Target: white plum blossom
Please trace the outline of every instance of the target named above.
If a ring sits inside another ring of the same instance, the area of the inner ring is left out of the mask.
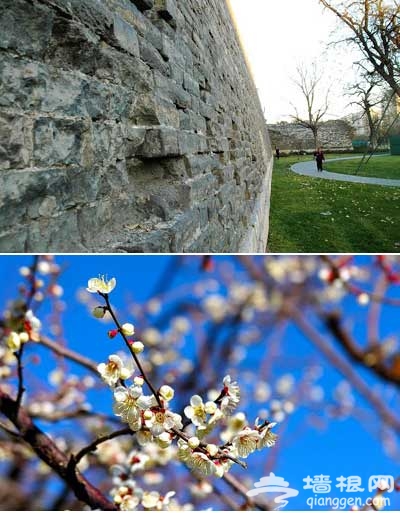
[[[144,491],[141,503],[143,507],[147,510],[163,510],[165,506],[168,506],[171,497],[175,496],[175,492],[173,491],[168,492],[165,496],[161,496],[157,491],[148,492]]]
[[[144,344],[143,343],[139,341],[136,341],[132,343],[131,342],[130,346],[135,354],[139,354],[143,352],[144,348]]]
[[[212,486],[208,481],[202,481],[204,480],[190,484],[189,487],[190,492],[195,498],[202,499],[203,499],[210,495],[213,491],[213,487]]]
[[[266,447],[271,447],[275,445],[277,439],[277,435],[270,430],[277,424],[274,422],[270,422],[259,427],[258,428],[256,424],[256,428],[259,432],[260,438],[256,447],[260,450]]]
[[[136,439],[139,445],[143,447],[147,446],[147,445],[153,441],[153,436],[151,432],[147,429],[142,429],[136,433]]]
[[[224,414],[221,410],[217,408],[207,421],[206,424],[197,427],[197,431],[196,432],[198,436],[202,438],[210,433],[211,433],[221,420],[225,418]],[[207,402],[206,405],[210,404],[211,402]],[[210,407],[210,410],[214,409]]]
[[[200,472],[202,475],[207,476],[215,474],[217,470],[215,464],[207,455],[200,451],[194,449],[191,453],[186,462],[187,466],[191,469]]]
[[[115,386],[120,379],[124,380],[130,378],[133,372],[132,369],[125,367],[121,359],[118,355],[113,354],[109,356],[107,363],[102,363],[97,366],[97,369],[100,374],[102,379],[110,386]]]
[[[136,509],[140,502],[139,498],[135,495],[131,495],[127,494],[122,498],[120,504],[119,502],[120,510],[123,511],[132,511]]]
[[[121,327],[121,332],[126,336],[132,336],[134,333],[135,332],[134,325],[130,323],[124,323]]]
[[[41,321],[33,314],[32,310],[28,310],[25,314],[25,319],[29,324],[30,330],[34,332],[39,332],[41,328]]]
[[[215,403],[211,401],[209,401],[204,404],[202,398],[198,395],[192,395],[189,406],[185,407],[184,412],[185,416],[192,421],[195,426],[202,427],[206,427],[207,419],[207,414],[215,414],[217,410],[217,407]]]
[[[18,351],[21,347],[21,340],[19,334],[13,331],[8,335],[8,336],[6,340],[7,347],[12,351],[14,352]]]
[[[149,460],[149,456],[146,454],[142,452],[138,452],[137,450],[132,450],[129,454],[127,458],[127,464],[128,462],[130,472],[133,474],[139,471],[144,469],[146,464]]]
[[[240,431],[233,437],[232,442],[234,448],[239,456],[245,458],[250,454],[256,450],[260,439],[260,433],[256,430],[247,427]]]
[[[204,299],[203,303],[203,307],[207,314],[212,318],[214,322],[220,322],[224,319],[228,312],[228,308],[227,301],[222,295],[216,294],[212,294]]]
[[[193,449],[197,448],[200,444],[200,442],[199,438],[194,436],[194,437],[189,438],[187,442],[190,448]]]
[[[159,447],[163,449],[165,449],[171,445],[172,441],[171,435],[165,431],[159,435],[155,440]]]
[[[110,473],[112,477],[112,481],[114,486],[118,487],[118,488],[123,486],[131,489],[135,488],[136,482],[130,477],[130,470],[128,465],[125,462],[120,464],[115,464],[110,467]]]
[[[214,444],[207,444],[206,449],[208,453],[211,457],[213,457],[217,455],[219,450],[217,446]]]
[[[159,391],[159,395],[166,401],[169,402],[173,399],[174,395],[174,389],[171,387],[167,385],[162,385]]]
[[[124,387],[117,387],[114,391],[114,398],[115,402],[113,407],[114,415],[121,417],[122,421],[128,424],[133,431],[138,431],[142,426],[141,411],[150,408],[154,403],[154,396],[146,396],[142,395],[142,388],[139,386],[133,385],[128,388]]]
[[[108,281],[107,282],[104,276],[100,276],[99,278],[92,278],[88,280],[88,286],[86,290],[91,293],[97,293],[108,294],[115,288],[116,284],[116,280],[117,279],[113,278]]]
[[[180,415],[168,410],[158,408],[158,410],[150,412],[149,410],[144,413],[151,413],[151,415],[144,415],[145,420],[144,422],[146,426],[154,436],[158,436],[165,431],[168,431],[174,428],[178,429],[182,429],[182,419]]]
[[[240,389],[236,381],[232,381],[232,380],[229,374],[223,380],[224,387],[223,392],[224,396],[221,401],[220,407],[224,414],[231,414],[237,406],[240,401]]]
[[[240,431],[248,424],[245,414],[243,412],[239,412],[234,415],[228,419],[227,429],[220,433],[220,437],[223,442],[228,442],[236,433]]]

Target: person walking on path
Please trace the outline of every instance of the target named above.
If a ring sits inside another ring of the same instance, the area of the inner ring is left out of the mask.
[[[280,156],[280,150],[277,146],[275,149],[275,151],[276,159],[279,160]]]
[[[325,159],[324,154],[320,146],[314,154],[315,159],[317,164],[317,170],[318,172],[322,172],[323,170],[323,162]]]

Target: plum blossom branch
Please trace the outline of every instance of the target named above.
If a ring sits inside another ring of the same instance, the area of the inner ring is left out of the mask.
[[[34,424],[31,418],[27,413],[24,408],[4,392],[0,391],[0,410],[14,425],[17,428],[21,438],[31,447],[38,457],[53,469],[69,486],[74,492],[77,498],[94,509],[99,509],[109,511],[116,510],[115,505],[105,498],[101,492],[88,481],[75,469],[72,471],[68,464],[68,459],[66,455],[58,449],[58,448],[50,438]]]
[[[347,263],[352,260],[353,257],[344,257],[338,265],[332,257],[325,255],[321,255],[320,258],[327,266],[328,270],[326,281],[332,283],[338,280],[349,293],[359,298],[365,297],[368,300],[394,306],[400,306],[400,300],[395,298],[386,297],[380,294],[377,294],[373,292],[366,292],[358,287],[355,286],[346,279],[343,278],[343,271]],[[386,280],[389,283],[400,283],[400,277],[392,271],[385,261],[385,257],[377,257],[377,263],[383,272]]]
[[[87,446],[81,449],[76,455],[72,457],[74,462],[75,466],[79,464],[83,457],[92,452],[96,450],[98,446],[105,442],[121,436],[133,434],[133,431],[129,428],[125,428],[103,436],[98,438],[91,443]]]
[[[142,366],[138,357],[132,348],[132,344],[128,339],[124,332],[123,326],[119,321],[110,303],[108,293],[104,293],[99,291],[99,295],[104,298],[107,310],[110,314],[116,326],[119,333],[122,337],[132,356],[144,380],[150,389],[157,401],[159,407],[163,409],[164,405],[161,400],[158,393],[148,377]],[[235,463],[239,464],[243,468],[247,468],[247,465],[242,461],[230,454],[219,449],[218,449],[216,454],[221,458],[230,460]],[[188,442],[190,439],[184,432],[175,427],[171,428],[171,430],[177,437],[186,442]],[[199,451],[201,451],[206,455],[208,455],[207,444],[200,442],[197,447]],[[220,402],[226,395],[223,390],[215,402]]]
[[[95,317],[102,318],[108,311],[117,328],[107,332],[110,338],[121,336],[141,375],[133,378],[133,385],[128,386],[126,382],[133,374],[119,356],[114,354],[109,356],[108,363],[98,364],[97,369],[103,380],[114,390],[114,413],[130,426],[127,433],[135,433],[138,443],[143,446],[150,442],[156,442],[160,448],[167,449],[176,438],[178,447],[177,457],[191,469],[205,476],[213,475],[222,478],[234,462],[244,468],[248,466],[239,458],[247,458],[250,453],[274,445],[277,436],[270,430],[276,424],[267,422],[255,423],[254,427],[248,426],[245,420],[231,433],[223,446],[207,443],[204,439],[217,425],[220,421],[231,416],[240,399],[239,385],[228,376],[223,379],[223,388],[215,400],[204,403],[199,395],[193,395],[188,406],[183,411],[190,422],[183,425],[181,416],[170,410],[169,403],[174,397],[174,390],[166,384],[157,389],[148,376],[138,356],[145,349],[143,344],[129,339],[134,333],[134,326],[129,323],[122,324],[111,306],[109,295],[116,285],[116,279],[107,281],[103,278],[90,278],[87,290],[92,293],[97,293],[105,302],[105,306],[96,306],[93,311]],[[126,485],[122,484],[114,493],[114,499],[117,504],[123,504],[123,509],[134,506],[139,499],[134,495],[140,492],[126,480]],[[71,460],[72,465],[108,437],[99,439],[82,450]],[[194,425],[195,435],[191,437],[182,430],[190,424]],[[142,386],[145,382],[153,395],[145,396],[142,392]],[[120,479],[127,480],[126,473],[122,471]],[[148,500],[144,498],[142,504],[147,508]],[[244,491],[239,486],[238,490],[248,499]],[[228,482],[232,485],[232,479],[228,478]]]
[[[17,361],[18,387],[16,402],[16,415],[18,412],[18,410],[21,404],[23,395],[25,391],[23,375],[23,362],[24,344],[21,344],[19,349],[15,354]],[[32,301],[36,292],[36,275],[39,259],[40,258],[36,255],[30,268],[30,287],[27,296],[25,304],[25,312],[29,311]]]
[[[109,300],[108,293],[99,292],[100,296],[103,297],[106,303],[107,310],[108,310],[117,328],[120,335],[123,339],[143,378],[146,383],[149,387],[152,393],[156,399],[160,407],[162,407],[162,403],[160,399],[158,394],[146,374],[141,364],[139,359],[132,348],[132,345],[125,334],[121,324],[118,320]]]

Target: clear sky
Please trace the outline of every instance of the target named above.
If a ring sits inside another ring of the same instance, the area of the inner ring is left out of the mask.
[[[348,48],[331,47],[327,50],[327,42],[335,38],[333,32],[338,36],[338,25],[334,15],[324,10],[317,0],[230,0],[237,24],[253,73],[268,123],[284,120],[288,121],[293,111],[290,103],[295,103],[300,110],[304,101],[291,80],[296,74],[296,66],[301,63],[308,65],[315,61],[321,64],[323,71],[322,89],[332,86],[331,103],[328,118],[339,118],[349,113],[348,105],[349,99],[343,96],[343,85],[353,78],[352,63],[356,55]]]

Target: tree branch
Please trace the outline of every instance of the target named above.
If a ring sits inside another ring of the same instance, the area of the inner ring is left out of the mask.
[[[111,502],[95,487],[90,483],[75,469],[71,470],[67,456],[61,452],[51,439],[34,424],[32,420],[23,407],[18,407],[18,403],[4,392],[0,390],[0,412],[4,414],[14,425],[18,430],[22,439],[30,446],[40,459],[50,466],[63,481],[67,483],[78,499],[92,508],[109,511],[117,510],[117,507]]]

